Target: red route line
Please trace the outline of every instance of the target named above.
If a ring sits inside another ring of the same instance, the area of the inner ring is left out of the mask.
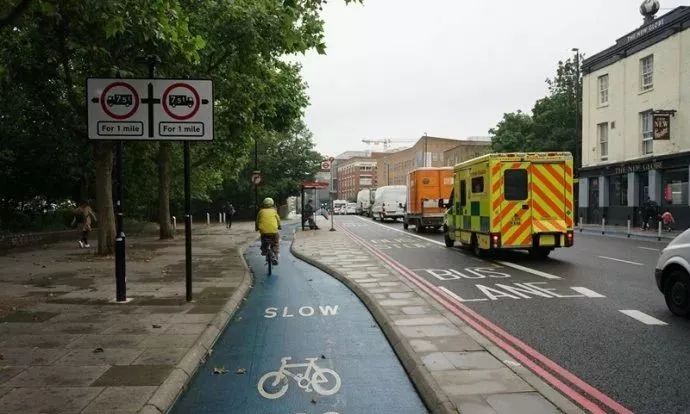
[[[384,253],[380,251],[347,229],[340,227],[341,230],[399,272],[405,277],[423,290],[456,315],[465,321],[501,348],[519,360],[539,376],[556,387],[559,391],[568,396],[583,407],[594,413],[606,413],[601,408],[545,370],[512,346],[496,336],[496,334],[516,346],[583,391],[610,408],[618,414],[633,414],[632,412],[617,402],[568,371],[520,340],[511,335],[474,311],[445,294],[436,287]]]

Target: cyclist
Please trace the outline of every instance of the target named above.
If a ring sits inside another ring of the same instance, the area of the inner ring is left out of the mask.
[[[263,206],[258,212],[255,224],[255,229],[260,232],[261,238],[261,255],[264,256],[268,253],[267,248],[269,244],[273,250],[274,256],[272,262],[273,265],[277,265],[279,256],[279,236],[278,231],[282,229],[279,216],[274,206],[274,200],[268,197],[263,200]]]

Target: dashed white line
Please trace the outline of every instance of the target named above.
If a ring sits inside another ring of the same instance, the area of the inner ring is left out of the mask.
[[[639,249],[650,250],[650,251],[654,251],[658,252],[659,250],[660,249],[646,247],[640,246],[638,246]]]
[[[500,261],[496,261],[496,263],[519,270],[526,272],[552,280],[561,279],[561,277],[544,272],[538,270],[515,264],[510,262]],[[409,236],[414,237],[445,247],[445,243],[440,242],[432,239],[414,234],[379,223],[371,221],[371,223],[378,225],[392,231],[395,231]],[[357,218],[361,220],[369,222],[369,221],[363,218],[358,216]]]
[[[668,325],[667,323],[653,317],[642,312],[635,310],[620,310],[620,312],[647,325],[660,325],[658,326]]]
[[[609,260],[625,263],[638,266],[644,266],[644,264],[636,262],[629,261],[621,259],[614,258],[605,256],[598,256],[599,258]]]
[[[587,288],[583,287],[571,287],[571,289],[587,297],[594,298],[604,298],[607,297]]]

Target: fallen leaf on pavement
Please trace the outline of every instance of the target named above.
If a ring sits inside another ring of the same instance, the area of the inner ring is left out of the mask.
[[[325,355],[322,354],[321,357],[321,359],[326,359]]]
[[[162,326],[157,324],[153,324],[152,327],[155,328],[161,328]]]
[[[311,401],[312,404],[316,404],[318,402],[314,399],[316,398],[312,398]]]
[[[247,370],[248,369],[243,368],[239,368],[236,372],[236,374],[246,374]]]
[[[216,375],[223,375],[227,373],[228,371],[223,367],[215,367],[213,370],[213,374]]]
[[[101,347],[98,347],[93,350],[93,353],[103,353],[104,351],[105,350]]]

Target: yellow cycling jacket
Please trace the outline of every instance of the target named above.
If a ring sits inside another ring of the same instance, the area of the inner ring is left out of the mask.
[[[274,208],[263,208],[258,211],[256,222],[256,229],[262,234],[277,234],[280,226],[280,218],[277,212]]]

